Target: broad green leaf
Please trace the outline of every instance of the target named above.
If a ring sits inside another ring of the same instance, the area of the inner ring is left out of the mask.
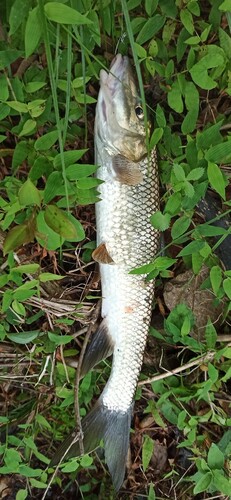
[[[64,278],[64,276],[62,276],[55,274],[47,272],[46,272],[39,274],[39,281],[42,282],[55,281],[60,280]]]
[[[4,75],[0,75],[0,101],[7,101],[7,100],[9,97],[9,93],[8,82],[6,76],[6,75],[2,74]]]
[[[222,281],[222,271],[220,267],[218,266],[213,266],[210,271],[210,279],[213,291],[216,296],[220,288]]]
[[[141,45],[142,45],[153,37],[163,26],[165,21],[165,17],[159,14],[156,14],[156,15],[148,19],[140,31],[136,39],[136,42]]]
[[[142,448],[142,462],[144,473],[148,467],[153,454],[154,446],[154,441],[148,435],[144,435],[144,440]]]
[[[66,464],[61,468],[62,473],[66,473],[75,472],[80,466],[79,460],[78,462],[76,458],[74,458]]]
[[[184,170],[182,166],[178,164],[174,164],[173,167],[173,171],[175,175],[177,180],[180,181],[184,181],[186,177],[185,174]]]
[[[183,256],[191,255],[192,253],[200,251],[204,246],[205,244],[205,242],[200,240],[198,241],[193,241],[191,242],[179,252],[178,257]]]
[[[32,53],[34,53],[37,47],[41,37],[42,33],[42,24],[40,18],[39,12],[39,8],[35,7],[34,9],[29,12],[29,15],[26,23],[25,34],[25,54],[27,59]]]
[[[220,47],[214,45],[207,48],[207,54],[198,61],[189,71],[193,80],[197,85],[203,89],[207,90],[211,90],[217,86],[217,82],[209,75],[208,71],[213,68],[222,67],[224,64],[224,53]]]
[[[79,179],[77,185],[78,189],[91,189],[100,185],[103,181],[99,179],[91,177],[85,177],[87,178],[83,178]]]
[[[61,173],[62,172],[60,172],[55,171],[50,174],[46,183],[45,189],[43,195],[44,203],[48,203],[56,196],[60,193],[60,189],[63,185],[63,177]]]
[[[65,151],[63,154],[64,162],[66,167],[67,167],[77,161],[86,153],[87,149],[82,149],[84,150],[69,151]],[[62,156],[60,152],[54,159],[54,167],[58,169],[60,169],[62,166]]]
[[[35,273],[40,270],[40,265],[35,263],[30,263],[32,264],[28,264],[20,265],[16,267],[11,268],[11,272],[16,272],[20,274],[31,274]]]
[[[91,175],[96,172],[97,168],[99,168],[95,165],[83,164],[75,164],[73,165],[69,165],[66,170],[67,178],[70,180],[77,180],[82,178],[86,178],[86,177]]]
[[[82,241],[85,237],[85,232],[83,227],[79,220],[74,217],[71,213],[66,213],[67,217],[74,227],[75,227],[76,233],[74,240],[71,236],[71,238],[66,237],[66,240],[69,241],[73,241],[77,242],[78,241]]]
[[[162,212],[161,211],[157,211],[151,216],[150,221],[154,228],[159,230],[164,231],[169,227],[171,219],[171,217],[168,213],[162,214]]]
[[[28,93],[32,93],[36,92],[42,88],[47,85],[46,82],[42,82],[38,81],[39,82],[33,81],[32,82],[28,82],[25,86],[25,91]]]
[[[37,151],[48,150],[53,146],[58,139],[58,131],[56,130],[49,132],[38,138],[35,142],[34,146]]]
[[[189,181],[194,181],[200,179],[203,175],[205,170],[201,166],[190,171],[186,178]]]
[[[222,469],[224,465],[225,458],[223,453],[222,452],[215,443],[212,443],[209,449],[207,459],[209,468],[212,469]]]
[[[224,2],[222,2],[218,8],[220,9],[218,10],[225,11],[231,11],[231,0],[224,0]]]
[[[35,131],[37,125],[35,120],[29,119],[24,123],[22,130],[19,134],[19,138],[20,137],[33,134]]]
[[[75,227],[72,222],[70,222],[65,212],[54,205],[49,205],[46,207],[45,214],[45,220],[49,227],[58,234],[64,238],[74,239],[78,236],[77,235]]]
[[[22,489],[18,490],[18,491],[16,495],[16,500],[26,500],[27,496],[28,496],[28,492],[27,489]]]
[[[206,153],[205,156],[206,159],[215,163],[222,162],[227,162],[230,160],[231,156],[231,140],[229,140],[211,147],[210,148]]]
[[[194,495],[198,495],[197,494],[202,492],[207,491],[208,488],[212,481],[212,473],[210,472],[206,472],[197,482],[196,486],[195,486],[193,491]]]
[[[10,50],[0,50],[0,70],[2,70],[6,67],[11,65],[14,61],[23,55],[23,52],[18,50],[12,49],[8,49]]]
[[[19,27],[27,17],[30,6],[30,4],[29,0],[15,0],[11,8],[10,13],[9,19],[10,29],[9,35],[10,37],[16,32]]]
[[[231,483],[230,478],[224,476],[220,470],[215,469],[213,472],[213,483],[217,491],[218,491],[230,497],[231,485]]]
[[[15,342],[19,344],[27,344],[31,342],[36,339],[39,335],[40,334],[40,330],[34,330],[36,331],[20,332],[12,334],[7,334],[7,336],[10,340]]]
[[[74,338],[70,335],[65,335],[63,336],[55,334],[51,332],[48,332],[48,336],[51,341],[57,345],[64,345],[71,342],[73,339]]]
[[[42,246],[48,250],[55,250],[60,247],[61,247],[64,241],[64,238],[63,238],[50,228],[46,223],[44,216],[45,212],[44,211],[40,211],[38,215],[36,220],[37,224],[37,230],[35,234],[36,239],[39,243]]]
[[[215,328],[210,319],[209,318],[205,331],[205,337],[208,350],[209,349],[214,349],[216,344],[217,338],[217,333]]]
[[[7,101],[7,105],[11,108],[20,113],[27,113],[28,111],[28,105],[24,103],[17,101]]]
[[[76,10],[68,6],[58,2],[49,2],[45,4],[44,9],[47,18],[52,21],[63,24],[68,24],[73,25],[71,24],[80,25],[93,24],[92,21],[85,16],[81,14]]]
[[[164,112],[162,108],[159,104],[157,104],[156,111],[156,122],[157,120],[158,127],[163,128],[166,126],[166,120]]]
[[[214,125],[210,126],[202,132],[197,132],[196,139],[197,148],[199,149],[203,149],[203,150],[207,149],[211,146],[221,143],[222,139],[222,135],[220,133],[220,129],[222,125],[223,121],[222,119],[221,121],[220,121]]]
[[[24,184],[20,188],[18,193],[19,201],[22,206],[31,206],[35,205],[40,206],[41,204],[41,195],[39,191],[35,186],[30,179],[29,177]]]
[[[231,301],[231,278],[225,278],[223,282],[223,287],[226,294]]]
[[[30,150],[29,144],[25,141],[21,141],[16,144],[16,145],[13,156],[12,165],[13,169],[14,169],[21,165],[22,163],[27,157]]]
[[[187,8],[180,10],[180,18],[182,23],[188,32],[192,35],[194,32],[194,28],[193,19],[192,15]]]
[[[153,149],[160,140],[163,135],[163,128],[156,128],[153,133],[150,139],[150,149]]]
[[[184,108],[184,107],[181,90],[179,85],[178,81],[175,81],[172,85],[171,89],[167,94],[168,105],[174,110],[178,113],[182,113]]]
[[[8,252],[13,251],[18,248],[22,245],[30,242],[33,241],[34,237],[34,232],[35,228],[31,227],[29,227],[26,223],[16,226],[9,231],[4,241],[3,247],[4,253],[5,254],[10,253]]]
[[[184,215],[175,221],[172,227],[171,231],[171,235],[173,239],[177,239],[180,236],[186,232],[189,227],[191,223],[191,218],[188,217]]]
[[[209,161],[208,164],[207,175],[208,173],[208,179],[211,186],[225,201],[226,198],[225,189],[226,185],[224,177],[220,169],[217,165],[216,163],[213,163]],[[231,142],[230,140],[230,144],[231,146]]]

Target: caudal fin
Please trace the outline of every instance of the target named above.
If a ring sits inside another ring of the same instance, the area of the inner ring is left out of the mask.
[[[84,448],[84,452],[87,453],[98,447],[102,439],[104,443],[105,455],[105,460],[109,469],[115,489],[118,491],[122,484],[124,479],[129,441],[129,435],[131,422],[132,406],[125,412],[110,410],[103,405],[101,397],[96,404],[86,417],[82,420],[82,428],[84,436],[83,442]],[[78,457],[80,453],[78,441],[71,446],[73,439],[73,432],[64,442],[57,451],[51,462],[51,466],[56,465],[61,459],[68,447],[71,447],[64,458]]]

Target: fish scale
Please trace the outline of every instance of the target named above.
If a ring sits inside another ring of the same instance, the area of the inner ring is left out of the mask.
[[[100,74],[100,90],[97,103],[95,123],[95,161],[99,166],[96,176],[103,181],[98,185],[100,200],[96,205],[97,247],[92,255],[94,259],[99,262],[102,288],[102,322],[87,347],[81,368],[82,377],[101,360],[113,353],[112,368],[109,379],[101,395],[91,410],[82,421],[83,441],[84,451],[88,453],[95,448],[103,441],[106,461],[116,490],[121,487],[125,473],[134,396],[142,364],[144,351],[150,323],[154,290],[154,283],[145,279],[146,275],[129,274],[132,269],[152,261],[159,247],[159,233],[151,226],[150,217],[159,207],[159,191],[156,152],[152,151],[148,156],[146,145],[146,130],[142,108],[136,86],[134,75],[127,57],[117,54],[112,63],[109,73],[101,69]],[[80,455],[80,447],[75,434],[71,433],[60,446],[50,465],[56,465],[64,457],[72,457]]]

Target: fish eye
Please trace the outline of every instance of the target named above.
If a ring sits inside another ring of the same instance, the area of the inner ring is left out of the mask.
[[[137,105],[135,108],[135,112],[138,119],[141,120],[144,118],[144,114],[143,109],[140,105]]]

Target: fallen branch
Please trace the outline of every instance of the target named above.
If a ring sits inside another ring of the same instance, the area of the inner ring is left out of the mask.
[[[154,382],[165,379],[173,375],[179,374],[180,373],[193,367],[195,367],[213,360],[216,354],[216,351],[210,351],[205,355],[201,356],[196,359],[181,366],[172,370],[162,374],[156,375],[147,379],[139,381],[138,385],[140,386],[153,383]],[[231,343],[226,346],[230,348],[231,344]]]

